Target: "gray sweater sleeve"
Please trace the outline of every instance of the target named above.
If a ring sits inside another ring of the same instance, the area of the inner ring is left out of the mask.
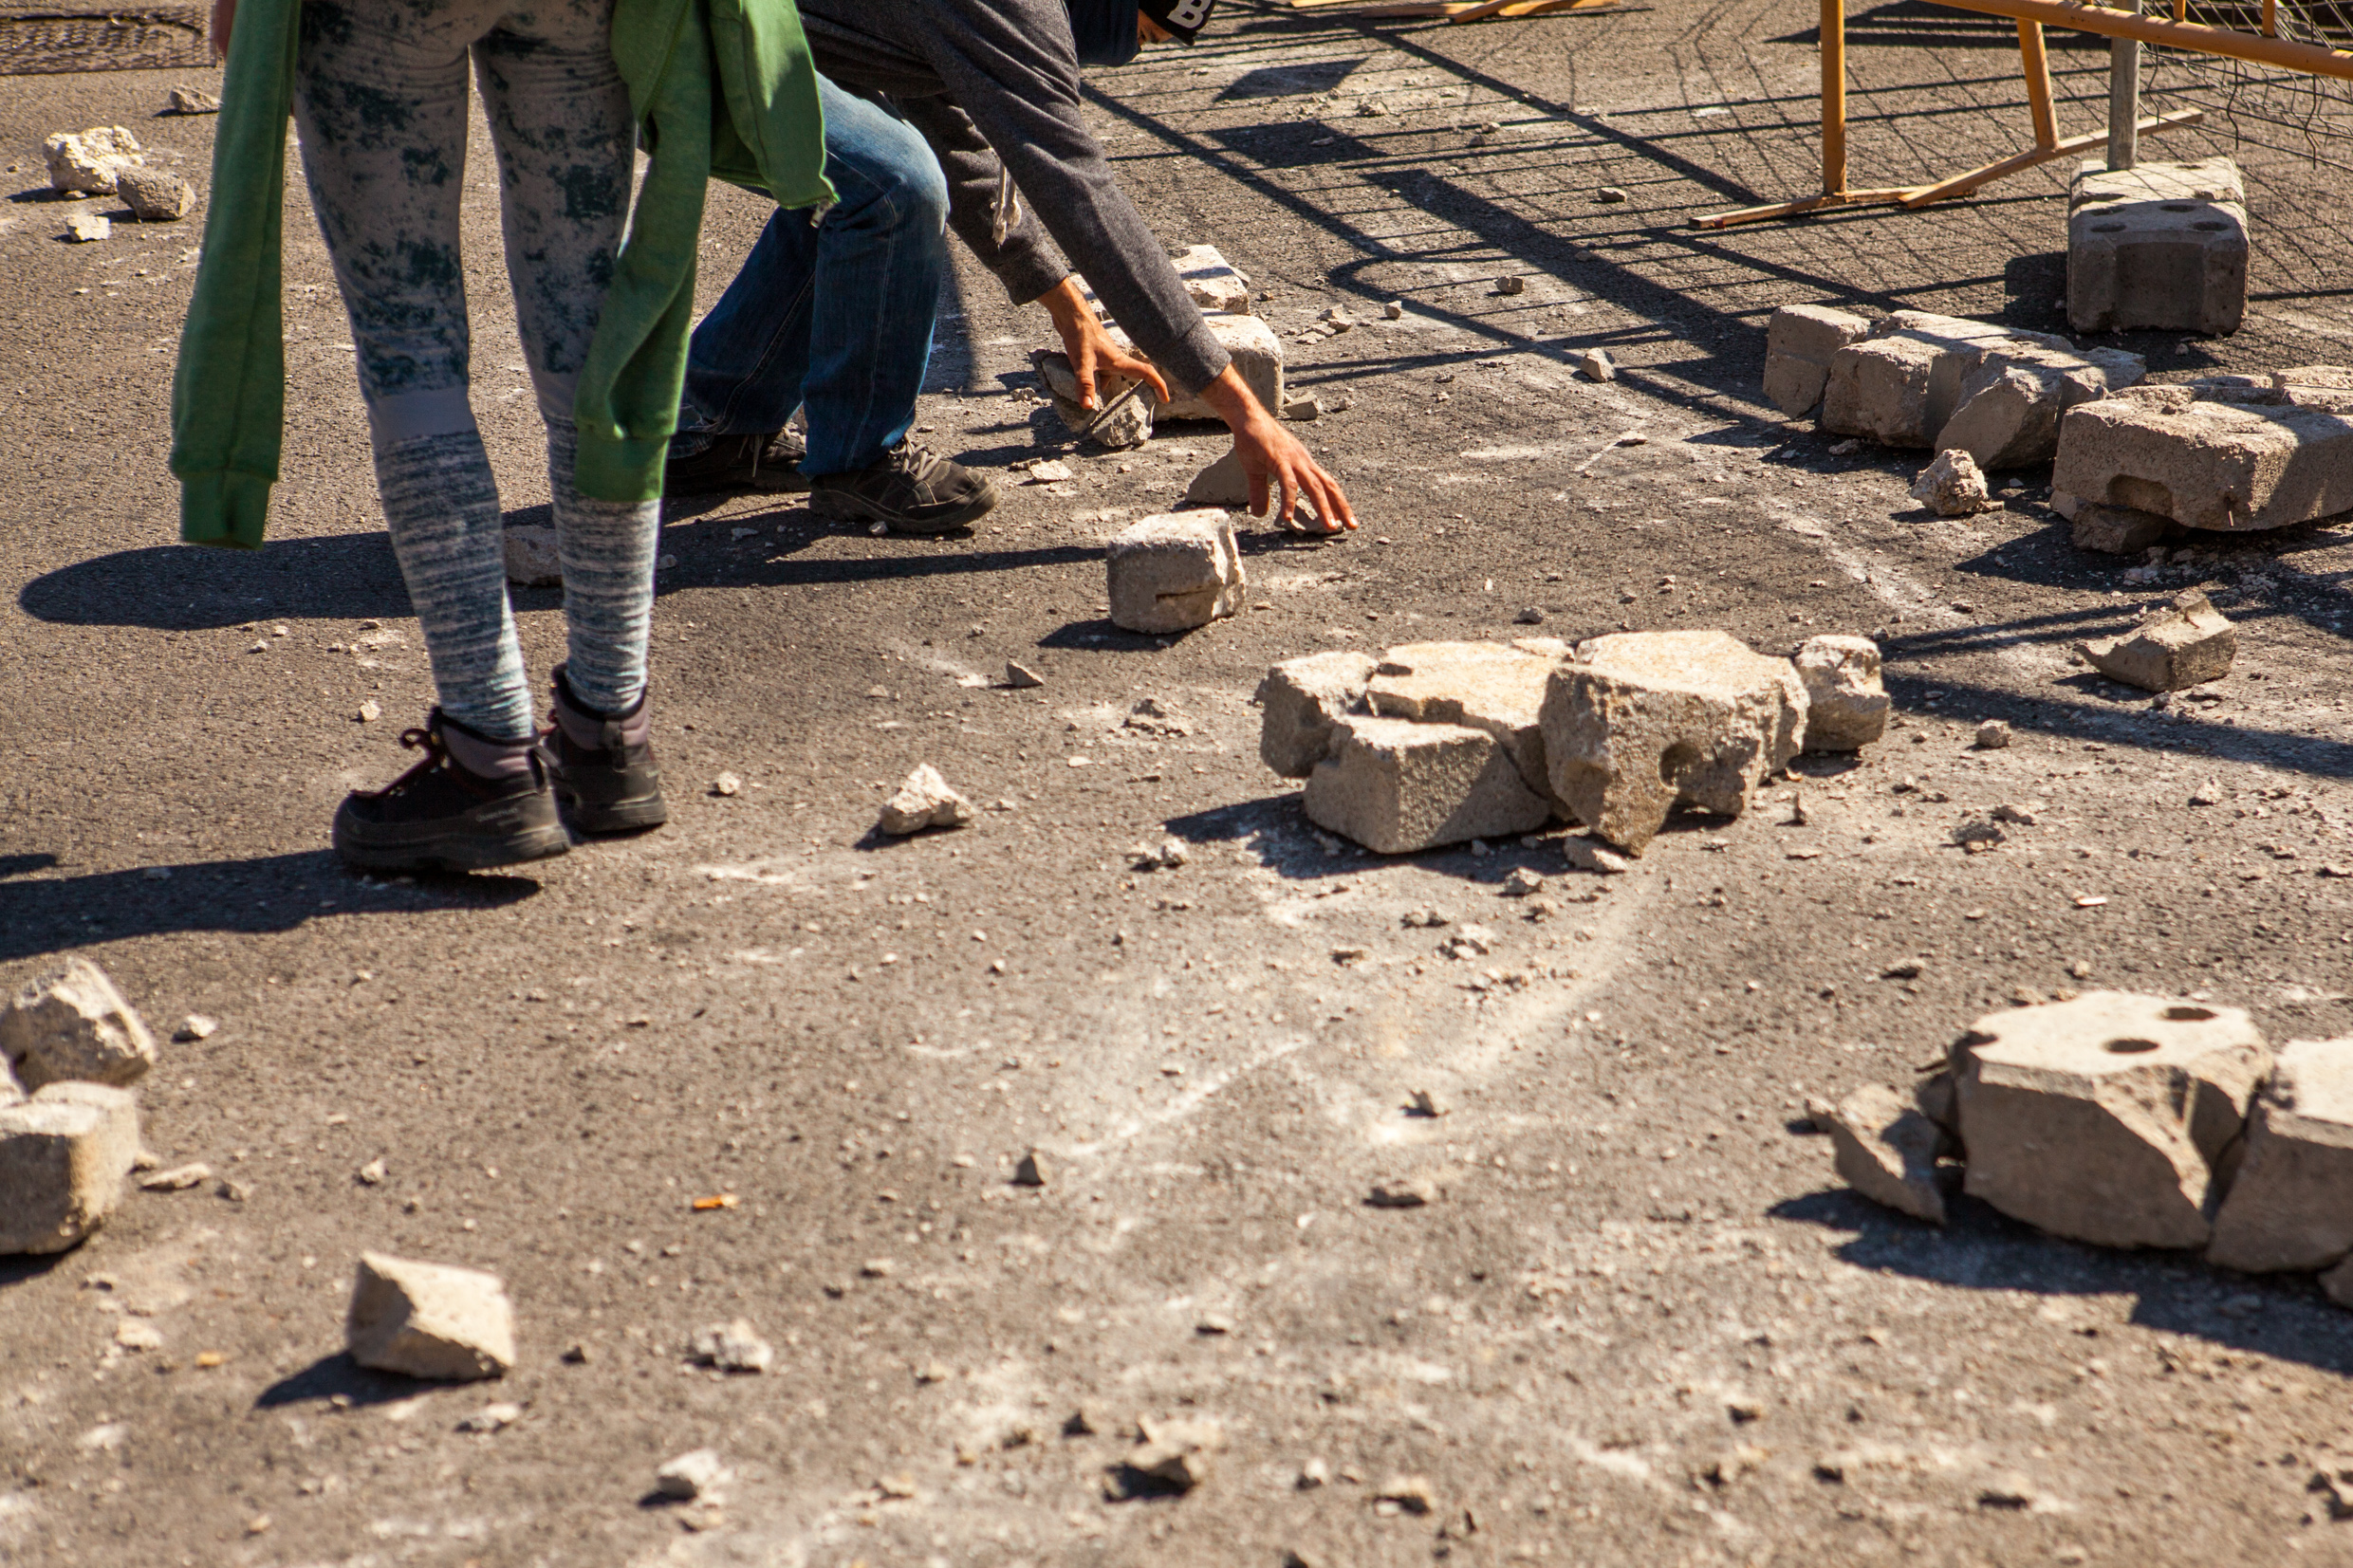
[[[1010,169],[1024,200],[1135,343],[1182,390],[1195,393],[1220,374],[1230,360],[1188,295],[1159,241],[1121,188],[1082,115],[1079,70],[1064,0],[867,0],[881,12],[906,11],[918,25],[912,43],[936,73],[950,97]]]
[[[944,95],[894,99],[894,105],[924,138],[937,157],[949,185],[951,228],[1005,286],[1013,304],[1022,304],[1036,300],[1073,270],[1040,223],[1032,202],[1020,202],[1021,216],[1000,248],[994,241],[994,213],[1001,163],[968,115]]]

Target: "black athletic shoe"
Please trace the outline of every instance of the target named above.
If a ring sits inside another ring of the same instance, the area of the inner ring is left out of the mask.
[[[806,454],[806,443],[789,429],[774,433],[718,436],[701,452],[688,457],[668,459],[664,472],[664,492],[673,497],[747,490],[772,492],[802,492],[811,489],[810,481],[800,473],[799,466]]]
[[[667,820],[658,766],[650,745],[644,692],[628,713],[611,717],[584,708],[572,693],[563,665],[554,672],[555,722],[541,735],[541,750],[555,795],[569,824],[584,835],[626,832],[658,827]],[[573,729],[595,728],[597,744],[586,747],[574,738]]]
[[[818,476],[813,483],[810,510],[835,522],[884,524],[891,532],[932,536],[964,528],[994,507],[998,496],[987,478],[904,439],[881,460],[860,472]]]
[[[348,865],[369,871],[471,871],[533,860],[565,853],[569,846],[544,767],[534,749],[527,772],[512,779],[485,778],[470,772],[452,756],[443,737],[444,727],[456,727],[435,708],[425,728],[402,732],[400,745],[426,752],[418,763],[382,790],[351,793],[340,806],[333,823],[333,846]]]

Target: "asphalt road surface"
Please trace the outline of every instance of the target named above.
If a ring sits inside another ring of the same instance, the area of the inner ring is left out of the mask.
[[[675,507],[656,621],[654,704],[675,815],[667,829],[501,876],[380,882],[344,873],[325,846],[337,799],[390,778],[431,695],[420,640],[380,528],[343,317],[297,179],[288,194],[287,475],[260,554],[176,546],[167,386],[200,235],[195,221],[71,246],[39,160],[48,131],[119,122],[203,182],[213,122],[155,116],[181,73],[9,78],[0,109],[16,194],[1,208],[0,983],[86,954],[163,1030],[197,1012],[221,1028],[164,1051],[142,1090],[149,1147],[221,1181],[131,1198],[99,1238],[62,1258],[0,1262],[0,1559],[44,1564],[1214,1564],[2342,1562],[2353,1532],[2307,1484],[2352,1443],[2353,1321],[2302,1276],[2256,1279],[2050,1240],[1968,1201],[1940,1231],[1849,1195],[1802,1116],[1806,1096],[1908,1079],[1982,1012],[2074,987],[2188,993],[2251,1009],[2271,1041],[2347,1033],[2349,842],[2344,526],[2232,541],[2153,576],[2071,548],[2039,472],[2001,476],[2001,509],[1942,522],[1905,498],[1921,453],[1847,453],[1760,403],[1764,319],[1783,302],[1918,307],[2058,329],[2064,181],[2043,170],[1947,208],[1708,232],[1692,218],[1811,184],[1812,8],[1777,0],[1449,28],[1231,8],[1202,45],[1100,77],[1094,119],[1166,241],[1218,244],[1288,337],[1338,304],[1369,323],[1290,349],[1293,385],[1347,406],[1298,430],[1350,488],[1365,527],[1329,544],[1250,526],[1248,612],[1180,639],[1135,637],[1107,623],[1100,542],[1119,520],[1166,508],[1224,435],[1175,428],[1131,454],[1072,450],[1027,368],[1050,329],[963,260],[922,414],[928,442],[978,465],[1065,455],[1074,482],[1019,485],[971,538],[917,542],[830,530],[790,497]],[[1899,719],[1858,762],[1806,761],[1741,821],[1682,820],[1624,876],[1570,872],[1558,836],[1387,860],[1319,838],[1256,756],[1255,679],[1274,660],[1322,649],[1523,634],[1533,607],[1547,635],[1719,626],[1771,653],[1822,630],[1880,635]],[[2238,337],[2130,336],[2161,379],[2347,358],[2345,177],[2308,144],[2214,120],[2158,148],[2237,152],[2251,175],[2256,295]],[[1903,6],[1856,20],[1856,178],[1909,181],[2002,156],[2029,134],[2003,23]],[[516,1302],[521,1364],[500,1384],[429,1388],[353,1367],[342,1317],[362,1248],[494,1270]],[[491,163],[468,170],[477,406],[513,512],[545,515],[543,458],[500,269]],[[2160,707],[2070,662],[2069,647],[2196,583],[2239,625],[2238,665],[2202,699]],[[1139,1419],[1217,1422],[1214,1472],[1188,1496],[1111,1500]],[[887,844],[869,835],[882,791],[927,761],[984,807],[969,829]],[[758,1376],[688,1365],[695,1332],[741,1316],[777,1351]],[[658,1465],[708,1446],[732,1471],[714,1505],[650,1502]],[[764,214],[720,192],[706,231],[704,295],[723,285]],[[2067,131],[2101,124],[2101,51],[2056,39]],[[2035,818],[1992,854],[1963,855],[1953,830],[2006,802]],[[516,598],[534,672],[561,648],[553,590]],[[1371,1186],[1421,1176],[1439,1197],[1418,1209],[1369,1208]],[[1139,873],[1128,849],[1173,837],[1187,863]],[[494,1433],[457,1430],[490,1401],[522,1408]],[[1607,385],[1570,369],[1598,345],[1623,368]],[[2009,749],[1972,748],[1982,718],[2014,727]],[[1549,902],[1501,896],[1525,865]]]

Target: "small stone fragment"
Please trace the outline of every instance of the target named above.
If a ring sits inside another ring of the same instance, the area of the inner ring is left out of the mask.
[[[0,1014],[0,1052],[24,1088],[30,1092],[54,1081],[77,1080],[125,1086],[145,1075],[156,1060],[155,1043],[145,1024],[98,966],[76,956],[61,968],[22,987]]]
[[[134,166],[121,171],[117,176],[117,193],[141,223],[176,221],[187,216],[195,208],[197,194],[190,181],[169,171]]]
[[[2006,720],[1985,720],[1979,725],[1975,738],[1975,746],[1981,749],[1999,749],[2008,747],[2011,742],[2012,736],[2011,728]]]
[[[197,1162],[164,1171],[152,1171],[140,1177],[138,1184],[143,1190],[159,1191],[185,1190],[198,1186],[212,1177],[212,1171],[208,1164]]]
[[[1106,555],[1111,619],[1125,630],[1146,633],[1171,633],[1194,629],[1240,610],[1247,586],[1231,517],[1224,511],[1202,510],[1152,516],[1128,526],[1106,542]]]
[[[1076,478],[1076,472],[1067,462],[1057,459],[1042,459],[1032,463],[1027,471],[1027,483],[1046,484],[1065,482]]]
[[[372,723],[381,717],[382,710],[380,705],[372,698],[361,701],[355,713],[356,722]]]
[[[1526,867],[1516,867],[1507,876],[1501,889],[1502,896],[1523,897],[1541,892],[1546,884],[1542,876]]]
[[[510,1402],[497,1402],[487,1405],[455,1422],[454,1430],[460,1432],[481,1434],[493,1433],[520,1420],[524,1412],[522,1405]]]
[[[902,837],[932,828],[960,828],[972,821],[973,811],[970,802],[951,786],[932,765],[922,764],[914,768],[894,794],[885,802],[876,827],[888,836]]]
[[[1415,1088],[1409,1093],[1405,1109],[1409,1116],[1430,1118],[1435,1118],[1450,1114],[1453,1108],[1450,1102],[1436,1091],[1429,1088]]]
[[[462,1381],[500,1375],[513,1367],[515,1358],[511,1309],[501,1281],[494,1275],[463,1267],[409,1261],[376,1253],[361,1254],[346,1322],[347,1350],[359,1365],[426,1379]]]
[[[1045,683],[1043,677],[1018,662],[1008,660],[1006,664],[1005,684],[1010,690],[1029,690],[1043,687]]]
[[[710,785],[710,794],[718,797],[733,797],[742,791],[742,782],[739,777],[731,771],[723,771],[713,780]]]
[[[1210,1478],[1214,1454],[1225,1442],[1220,1424],[1207,1420],[1159,1421],[1146,1419],[1139,1423],[1144,1442],[1125,1458],[1123,1478],[1128,1484],[1125,1495],[1147,1495],[1153,1492],[1189,1492]]]
[[[1296,421],[1313,421],[1321,418],[1325,409],[1320,397],[1312,393],[1290,399],[1283,408],[1282,415],[1284,418]]]
[[[1596,347],[1586,350],[1576,360],[1577,369],[1590,379],[1599,382],[1609,382],[1617,379],[1617,368],[1611,357],[1604,348]]]
[[[91,194],[114,194],[120,172],[144,161],[139,144],[131,132],[121,126],[100,126],[78,133],[59,133],[48,136],[44,144],[51,188],[62,193]]]
[[[715,1449],[704,1448],[681,1454],[661,1466],[656,1473],[656,1490],[662,1498],[676,1502],[691,1502],[712,1496],[729,1475]]]
[[[206,1015],[193,1013],[186,1016],[174,1031],[173,1039],[176,1042],[199,1042],[210,1038],[219,1027],[217,1021]]]
[[[1946,517],[1967,516],[1988,508],[1991,503],[1983,472],[1968,452],[1955,447],[1942,452],[1917,477],[1909,492],[1912,498],[1922,502],[1936,515]]]
[[[1394,321],[1403,319],[1404,307],[1402,301],[1392,300],[1383,304],[1383,314],[1386,319]]]
[[[1498,278],[1495,283],[1495,292],[1500,295],[1509,296],[1516,296],[1525,291],[1527,280],[1523,275],[1508,274]]]
[[[1429,1482],[1419,1476],[1396,1476],[1381,1483],[1375,1491],[1375,1501],[1395,1503],[1401,1511],[1417,1516],[1425,1516],[1434,1511],[1436,1506],[1435,1494]]]
[[[218,113],[221,106],[219,98],[207,91],[184,85],[176,85],[169,90],[167,112],[174,115],[198,115]]]
[[[1375,1183],[1366,1200],[1369,1207],[1387,1208],[1408,1208],[1427,1206],[1437,1201],[1439,1194],[1436,1183],[1427,1177],[1417,1176]]]
[[[2249,1118],[2242,1160],[2216,1219],[2207,1260],[2221,1266],[2250,1272],[2328,1268],[2353,1252],[2353,1039],[2290,1041],[2278,1054],[2274,1075],[2256,1099]]]
[[[1029,1188],[1045,1188],[1051,1177],[1051,1170],[1046,1158],[1039,1150],[1033,1149],[1025,1153],[1018,1163],[1011,1178],[1011,1185]]]
[[[1231,450],[1195,475],[1182,497],[1182,505],[1189,507],[1209,507],[1235,510],[1247,508],[1250,499],[1248,477],[1237,452]]]
[[[504,568],[510,583],[527,587],[561,586],[563,580],[562,564],[558,550],[556,529],[551,526],[510,525],[503,529]]]
[[[1855,751],[1882,738],[1891,705],[1881,680],[1880,649],[1870,638],[1827,634],[1807,639],[1800,648],[1793,663],[1808,696],[1804,746],[1808,752]]]
[[[106,215],[94,213],[76,213],[67,218],[67,238],[74,243],[92,243],[106,240],[111,235],[112,222]]]
[[[1306,777],[1328,755],[1340,719],[1366,710],[1369,683],[1379,662],[1373,656],[1348,650],[1291,658],[1270,668],[1252,697],[1263,708],[1259,756],[1268,767],[1284,777]]]
[[[1831,1113],[1825,1125],[1820,1115],[1814,1119],[1833,1137],[1837,1172],[1866,1198],[1939,1226],[1946,1221],[1945,1199],[1936,1180],[1936,1159],[1949,1145],[1944,1131],[1907,1099],[1885,1086],[1870,1085],[1855,1091]]]
[[[725,1324],[707,1326],[695,1335],[691,1347],[695,1362],[725,1372],[754,1374],[766,1372],[774,1361],[773,1346],[760,1337],[750,1320],[739,1318]]]
[[[2190,590],[2177,597],[2170,606],[2155,612],[2128,636],[2092,639],[2079,644],[2079,651],[2091,665],[2118,681],[2154,692],[2177,691],[2220,678],[2228,673],[2235,655],[2235,630],[2200,590]]]

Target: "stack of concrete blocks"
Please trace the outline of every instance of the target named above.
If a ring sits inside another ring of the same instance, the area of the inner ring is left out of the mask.
[[[1956,1189],[2052,1234],[2103,1246],[2202,1249],[2209,1263],[2246,1272],[2318,1271],[2331,1299],[2353,1307],[2353,1039],[2292,1042],[2275,1057],[2244,1010],[2158,997],[2099,990],[2064,1003],[2007,1010],[1979,1019],[1953,1047],[1947,1068],[1908,1094],[1872,1085],[1818,1117],[1834,1136],[1838,1171],[1857,1190],[1900,1211],[1939,1224]]]
[[[1260,687],[1263,761],[1281,775],[1307,780],[1303,804],[1311,821],[1380,853],[1394,854],[1530,831],[1556,820],[1582,822],[1609,842],[1639,855],[1679,803],[1736,817],[1761,781],[1785,766],[1806,742],[1809,686],[1819,685],[1828,703],[1825,749],[1852,749],[1877,737],[1886,712],[1875,648],[1857,638],[1869,656],[1821,649],[1812,673],[1754,652],[1722,632],[1619,634],[1569,647],[1552,638],[1525,638],[1509,644],[1444,642],[1398,646],[1378,659],[1355,652],[1316,655],[1273,667]]]
[[[2035,467],[2053,460],[2065,412],[2139,382],[2146,371],[2141,357],[2112,349],[2078,350],[2065,338],[1918,311],[1899,311],[1868,326],[1866,334],[1837,348],[1829,357],[1819,423],[1825,432],[1871,439],[1894,447],[1966,452],[1982,470]]]
[[[2353,508],[2353,371],[2314,365],[2274,373],[2268,385],[2227,377],[2181,385],[2142,387],[2068,411],[2063,422],[2052,477],[2054,509],[2072,519],[2079,544],[2121,552],[2144,547],[2177,527],[2215,531],[2258,531],[2293,526]]]
[[[2245,314],[2250,241],[2243,178],[2231,158],[2214,157],[2193,162],[2139,163],[2129,170],[2110,171],[2103,161],[2084,161],[2069,185],[2066,298],[2069,323],[2076,331],[2170,330],[2223,335],[2236,331]]]
[[[128,1086],[148,1072],[156,1055],[153,1038],[138,1014],[96,966],[74,958],[61,969],[25,986],[0,1013],[0,1255],[67,1251],[102,1227],[118,1206],[141,1143],[136,1097]]]
[[[1214,337],[1227,350],[1241,379],[1269,411],[1279,415],[1285,405],[1285,365],[1282,341],[1266,322],[1252,314],[1249,281],[1212,246],[1196,246],[1176,252],[1172,261]],[[1074,430],[1085,430],[1096,415],[1077,404],[1077,384],[1066,356],[1059,350],[1038,350],[1031,360],[1052,393],[1065,421]],[[1146,393],[1146,430],[1167,421],[1221,421],[1221,416],[1195,392],[1188,393],[1172,386],[1172,398],[1165,403]],[[1123,378],[1105,376],[1098,380],[1099,406],[1116,397],[1132,383]],[[1107,334],[1121,349],[1149,360],[1118,325],[1110,324]]]

